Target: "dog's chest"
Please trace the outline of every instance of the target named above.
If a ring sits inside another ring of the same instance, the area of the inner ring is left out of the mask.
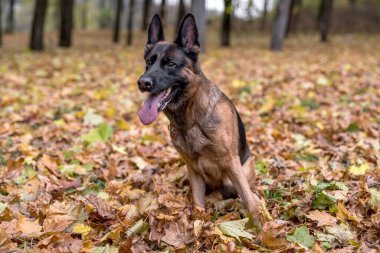
[[[206,181],[206,182],[214,184],[221,180],[222,176],[221,171],[219,168],[217,159],[213,153],[213,144],[201,130],[199,127],[195,126],[185,132],[177,131],[175,130],[171,131],[171,136],[173,144],[177,150],[183,157],[190,166],[192,166],[194,170],[202,175]]]
[[[174,129],[170,132],[172,141],[176,149],[182,154],[192,159],[197,156],[203,151],[205,147],[211,144],[210,142],[198,126],[194,126],[186,131]]]

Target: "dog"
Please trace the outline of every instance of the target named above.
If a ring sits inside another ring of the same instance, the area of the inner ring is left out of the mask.
[[[163,27],[159,15],[155,14],[151,20],[148,30],[148,40],[145,47],[144,58],[146,62],[145,72],[138,80],[138,87],[141,92],[147,92],[148,96],[139,112],[139,118],[144,125],[149,125],[156,119],[160,110],[166,115],[170,122],[169,128],[172,141],[176,149],[186,162],[194,205],[204,208],[205,202],[206,187],[221,190],[225,195],[238,194],[242,199],[254,225],[260,226],[260,200],[252,190],[255,174],[253,169],[250,165],[251,159],[243,123],[236,109],[230,99],[214,84],[206,78],[201,69],[198,57],[200,50],[200,46],[195,18],[192,14],[187,14],[182,20],[178,29],[176,38],[173,43],[165,42]]]

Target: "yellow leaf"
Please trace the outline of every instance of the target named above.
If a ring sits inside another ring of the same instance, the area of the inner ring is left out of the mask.
[[[270,111],[274,108],[276,100],[271,96],[267,96],[264,101],[262,106],[259,110],[259,114],[261,114],[266,113]]]
[[[338,202],[337,208],[338,210],[336,214],[338,219],[342,221],[345,221],[346,219],[354,221],[359,222],[359,220],[356,214],[354,213],[352,213],[347,210],[342,202]]]
[[[78,223],[73,226],[73,233],[80,234],[81,234],[82,238],[84,239],[88,234],[91,230],[92,228],[89,226],[83,225],[85,224]]]
[[[349,170],[352,174],[357,176],[358,175],[363,175],[368,171],[370,170],[370,167],[368,163],[364,163],[360,165],[355,165],[351,166]]]
[[[245,82],[242,80],[236,79],[232,81],[232,87],[236,88],[240,88],[246,86],[246,82]]]

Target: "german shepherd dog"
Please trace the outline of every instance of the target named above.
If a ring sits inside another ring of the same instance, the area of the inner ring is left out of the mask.
[[[157,14],[152,17],[148,30],[148,39],[145,49],[144,58],[146,62],[146,71],[138,80],[138,86],[141,92],[147,92],[148,96],[139,112],[140,121],[145,125],[151,124],[157,117],[159,112],[163,111],[170,121],[169,129],[172,141],[177,151],[181,154],[187,165],[194,204],[203,208],[205,204],[205,197],[206,187],[223,192],[236,193],[240,196],[248,210],[249,216],[256,226],[260,226],[260,200],[251,190],[254,177],[254,171],[250,164],[250,151],[247,144],[244,126],[236,109],[232,103],[218,87],[206,78],[201,69],[198,59],[200,48],[196,23],[193,15],[189,14],[184,17],[179,27],[175,41],[171,43],[165,41],[161,18]]]

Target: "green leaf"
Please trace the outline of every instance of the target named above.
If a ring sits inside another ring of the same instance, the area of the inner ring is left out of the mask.
[[[350,191],[349,190],[349,189],[344,183],[340,182],[335,182],[335,186],[340,190],[342,190],[346,192]]]
[[[324,191],[317,193],[312,203],[312,208],[315,209],[326,209],[326,208],[331,206],[336,203],[337,199],[333,196]]]
[[[218,226],[220,230],[221,230],[223,234],[233,237],[240,241],[239,237],[243,237],[245,238],[252,239],[253,237],[252,235],[244,230],[245,226],[249,219],[247,218],[244,219],[231,221],[221,222]]]
[[[268,172],[268,168],[269,168],[268,164],[261,160],[260,160],[256,162],[255,168],[260,174],[264,174]]]
[[[329,242],[322,242],[322,244],[321,244],[324,249],[327,250],[333,247],[332,246]]]
[[[3,155],[0,153],[0,166],[4,166],[8,163],[7,162]]]
[[[14,179],[14,182],[19,185],[20,185],[32,178],[36,176],[37,174],[37,173],[33,168],[31,165],[26,165],[24,171],[23,170],[22,175]]]
[[[304,107],[305,107],[311,110],[315,110],[319,108],[319,106],[315,99],[302,99],[301,102],[301,106]]]
[[[90,144],[91,144],[97,141],[107,142],[110,137],[112,136],[113,130],[112,126],[109,125],[103,122],[96,128],[92,129],[89,133],[82,135],[82,140],[87,143]]]
[[[301,245],[307,248],[311,248],[314,244],[315,238],[314,240],[314,236],[310,235],[309,232],[308,228],[306,226],[302,226],[298,228],[297,228],[294,233],[293,235],[289,235],[286,237],[288,241],[289,241],[300,244]]]
[[[346,131],[349,132],[359,132],[360,130],[360,128],[358,124],[356,123],[352,123],[347,127]]]
[[[319,182],[318,184],[314,186],[314,191],[317,192],[317,193],[327,189],[328,190],[342,190],[346,192],[348,192],[349,189],[344,183],[340,182]]]

